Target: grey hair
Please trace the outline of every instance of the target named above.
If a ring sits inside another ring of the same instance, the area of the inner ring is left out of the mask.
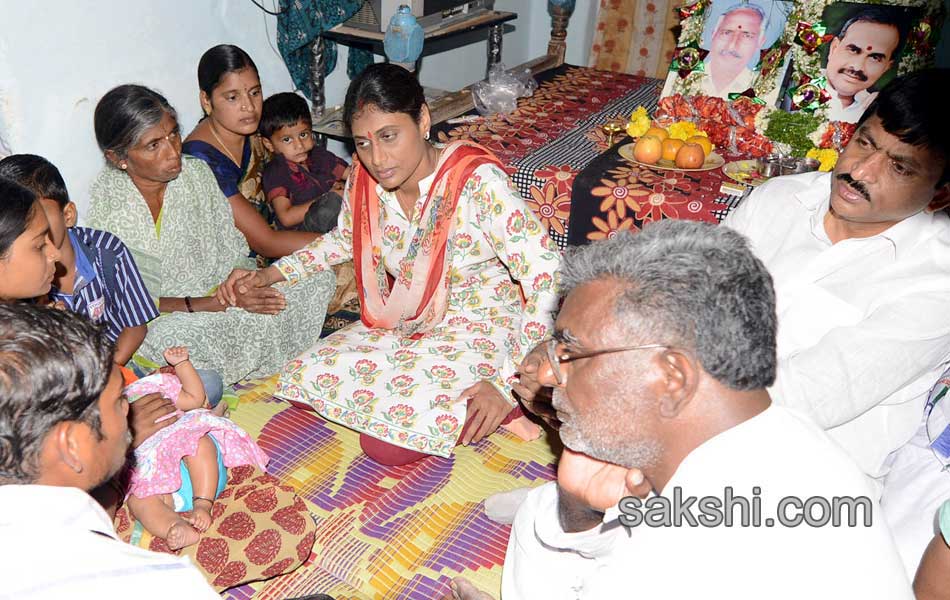
[[[764,30],[768,24],[768,18],[763,8],[755,4],[745,2],[741,2],[728,7],[722,14],[722,18],[729,14],[741,10],[745,10],[754,12],[758,14]]]
[[[735,390],[749,390],[767,387],[774,382],[776,371],[776,336],[777,320],[772,279],[762,262],[754,256],[745,237],[729,228],[682,220],[665,220],[646,226],[639,234],[621,233],[612,238],[568,251],[561,264],[561,293],[565,296],[579,286],[597,280],[615,280],[623,287],[614,307],[616,319],[633,343],[662,343],[694,351],[704,370],[721,383]]]
[[[105,94],[96,106],[94,117],[94,129],[97,142],[103,153],[112,152],[119,158],[125,158],[132,147],[137,144],[147,130],[158,125],[167,113],[177,120],[177,113],[164,96],[155,91],[141,85],[127,84],[114,88]]]

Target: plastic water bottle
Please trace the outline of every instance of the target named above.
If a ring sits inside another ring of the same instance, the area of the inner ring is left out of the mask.
[[[410,70],[414,70],[415,64],[422,52],[424,40],[424,31],[412,14],[410,8],[405,5],[401,5],[391,19],[384,37],[384,51],[387,57],[391,62],[399,64]]]

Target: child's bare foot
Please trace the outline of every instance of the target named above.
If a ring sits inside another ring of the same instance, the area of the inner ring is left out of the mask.
[[[228,417],[229,413],[229,407],[227,403],[222,399],[216,406],[212,408],[212,413],[217,416],[222,417]]]
[[[200,504],[196,504],[191,512],[186,514],[183,518],[195,528],[198,532],[203,532],[207,530],[211,523],[212,518],[210,513],[211,507],[207,502],[201,500]]]
[[[167,543],[172,550],[177,550],[194,544],[198,542],[200,538],[200,534],[198,530],[191,526],[188,522],[183,519],[179,519],[170,527],[165,539]]]
[[[163,354],[163,355],[168,364],[174,367],[183,362],[189,359],[189,351],[187,347],[179,346],[167,348]]]

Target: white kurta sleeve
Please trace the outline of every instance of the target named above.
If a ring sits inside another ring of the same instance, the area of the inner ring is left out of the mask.
[[[319,237],[303,248],[275,262],[274,266],[278,269],[288,282],[295,283],[303,278],[326,270],[333,265],[343,263],[352,258],[353,210],[349,199],[350,191],[349,181],[343,195],[341,209],[336,228]]]
[[[832,328],[814,345],[794,353],[779,361],[776,381],[768,390],[776,403],[794,408],[809,415],[821,427],[827,429],[843,424],[863,414],[946,360],[950,347],[950,322],[942,316],[946,309],[946,296],[941,291],[907,296],[881,307],[854,325]],[[906,401],[922,397],[933,382],[927,382],[921,390],[906,390]]]
[[[521,287],[525,302],[517,334],[506,341],[507,357],[498,378],[494,382],[501,390],[505,398],[512,402],[511,384],[516,374],[516,368],[531,349],[547,336],[553,327],[553,318],[558,305],[557,284],[557,272],[560,262],[560,253],[540,222],[521,197],[506,174],[495,166],[485,165],[476,169],[475,174],[480,180],[475,199],[478,206],[478,219],[483,236]]]
[[[720,225],[728,227],[748,237],[750,229],[757,215],[757,210],[761,204],[760,200],[774,187],[774,183],[766,182],[751,192],[748,198],[741,202],[739,206],[731,211],[722,221]]]
[[[617,541],[630,533],[616,521],[585,532],[567,533],[561,527],[558,515],[558,491],[556,482],[550,482],[531,491],[519,509],[512,527],[503,571],[502,600],[574,599],[588,577],[592,575],[610,554]]]

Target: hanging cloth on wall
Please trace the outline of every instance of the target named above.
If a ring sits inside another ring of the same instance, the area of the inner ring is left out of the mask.
[[[280,0],[280,12],[277,19],[277,35],[278,47],[296,87],[309,98],[311,97],[311,69],[312,55],[310,45],[323,32],[347,20],[359,10],[363,0]],[[347,72],[351,79],[359,75],[365,67],[373,62],[372,54],[366,51],[350,48],[348,53]],[[337,58],[336,43],[324,39],[325,75],[329,75],[335,68]]]
[[[671,0],[616,0],[611,2],[601,2],[588,65],[598,69],[650,77],[666,78],[677,38],[671,30],[680,23],[673,6],[680,4]]]

